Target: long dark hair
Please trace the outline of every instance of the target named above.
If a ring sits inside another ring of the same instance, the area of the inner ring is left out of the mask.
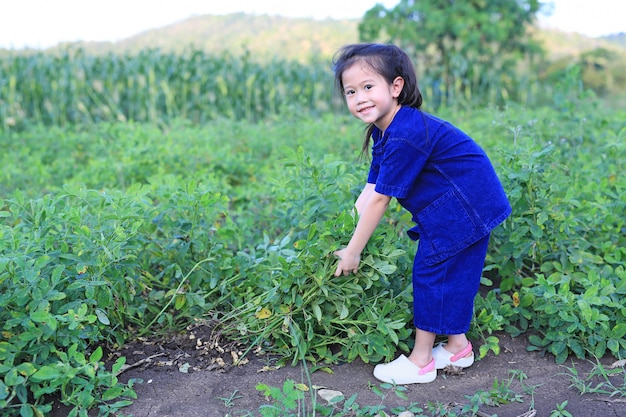
[[[422,96],[418,86],[415,68],[409,56],[401,49],[395,45],[387,44],[360,43],[347,45],[341,48],[335,55],[331,64],[335,75],[335,88],[343,97],[343,83],[342,78],[344,71],[358,61],[363,62],[380,75],[391,85],[397,76],[402,77],[404,81],[404,86],[398,98],[398,104],[419,109],[422,104]],[[362,150],[363,154],[367,152],[374,125],[370,124],[366,128]]]

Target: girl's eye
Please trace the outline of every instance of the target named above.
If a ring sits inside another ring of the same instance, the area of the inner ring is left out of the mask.
[[[344,95],[349,96],[354,94],[354,90],[345,90],[344,93]]]
[[[364,88],[366,90],[368,90],[372,88],[374,86],[370,85],[365,85]]]

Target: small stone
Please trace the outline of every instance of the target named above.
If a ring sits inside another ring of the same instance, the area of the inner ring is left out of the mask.
[[[339,401],[341,401],[345,398],[342,392],[333,390],[326,389],[322,389],[318,391],[318,395],[323,399],[329,403],[335,403]]]

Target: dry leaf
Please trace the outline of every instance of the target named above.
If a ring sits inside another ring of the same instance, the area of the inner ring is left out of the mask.
[[[264,307],[255,313],[255,317],[259,319],[265,319],[269,318],[272,314],[270,310],[269,309]]]

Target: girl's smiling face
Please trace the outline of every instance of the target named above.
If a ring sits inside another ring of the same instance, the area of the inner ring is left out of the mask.
[[[349,111],[357,118],[368,124],[373,124],[383,132],[388,127],[400,106],[397,99],[401,92],[404,85],[403,77],[398,77],[390,84],[379,74],[374,71],[362,61],[357,61],[343,71],[342,77],[343,91]]]

